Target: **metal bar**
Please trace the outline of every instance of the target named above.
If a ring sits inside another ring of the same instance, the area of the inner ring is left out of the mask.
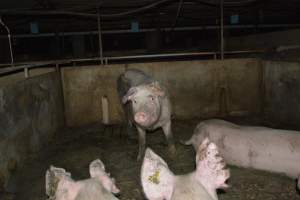
[[[220,16],[221,14],[220,19],[220,44],[221,60],[225,59],[224,58],[224,18],[223,20],[224,16],[224,0],[220,0]]]
[[[14,63],[21,66],[11,67],[6,67],[10,64],[0,64],[0,75],[5,73],[22,70],[25,68],[31,69],[32,68],[47,67],[45,66],[60,64],[70,64],[77,62],[98,61],[99,61],[99,56],[94,58],[79,59],[75,59],[55,60],[46,62],[42,62],[20,63]],[[151,58],[165,58],[193,56],[215,56],[221,52],[192,52],[190,53],[180,53],[164,54],[160,54],[138,55],[129,56],[109,57],[104,57],[105,62],[108,63],[109,61],[120,60],[136,59]],[[264,50],[247,50],[243,51],[225,51],[224,54],[236,54],[255,53],[263,53],[266,51]]]
[[[256,28],[299,28],[300,24],[261,24],[259,25],[224,25],[224,29],[242,29],[249,28],[247,29]],[[214,26],[205,26],[183,27],[175,27],[174,30],[176,31],[203,30],[207,30],[220,29],[220,28],[219,24],[218,26],[212,25]],[[56,36],[54,35],[58,33],[41,33],[42,34],[17,34],[10,36],[13,38],[25,38],[44,37],[51,37]],[[59,33],[57,34],[60,36],[83,35],[90,35],[88,34],[94,35],[98,34],[98,31],[85,31],[83,32],[66,32]],[[111,34],[128,33],[132,33],[132,29],[125,29],[123,30],[103,30],[102,29],[101,34]],[[140,29],[139,32],[152,32],[156,30],[157,29],[151,28],[147,29]],[[160,28],[160,30],[165,31],[171,31],[173,27],[169,27],[165,28]],[[7,36],[1,35],[0,34],[0,38],[4,38]]]
[[[103,49],[102,42],[101,27],[100,14],[99,7],[98,9],[98,16],[97,20],[98,24],[98,29],[99,45],[99,55],[101,64],[103,64]]]
[[[11,66],[14,66],[14,64],[13,52],[11,40],[11,35],[10,30],[2,20],[0,16],[0,23],[6,30],[7,31],[7,35],[9,43],[10,52],[11,60]]]

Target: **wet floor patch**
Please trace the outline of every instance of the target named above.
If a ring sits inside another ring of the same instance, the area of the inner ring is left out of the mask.
[[[120,127],[111,127],[105,128],[101,125],[96,124],[84,127],[68,129],[58,132],[50,145],[44,147],[40,155],[33,155],[27,161],[23,169],[18,171],[18,189],[16,195],[7,196],[7,198],[16,199],[45,200],[45,173],[50,165],[64,168],[71,173],[73,178],[76,180],[88,178],[89,174],[88,169],[89,163],[95,159],[100,158],[104,163],[108,172],[116,179],[116,183],[122,192],[118,197],[123,200],[145,200],[140,183],[140,171],[141,163],[136,161],[138,146],[137,141],[131,141],[126,138],[125,129],[121,130]],[[255,170],[245,169],[229,166],[231,170],[231,177],[229,183],[232,186],[225,192],[220,192],[219,197],[220,200],[300,200],[300,196],[295,189],[295,181],[284,176]],[[147,146],[149,146],[167,162],[171,170],[176,174],[182,174],[190,172],[195,168],[195,152],[191,146],[186,146],[176,143],[177,151],[177,155],[175,159],[171,159],[168,155],[166,144],[162,131],[159,130],[147,135]],[[197,121],[176,121],[173,126],[176,142],[180,139],[187,139],[198,122]]]

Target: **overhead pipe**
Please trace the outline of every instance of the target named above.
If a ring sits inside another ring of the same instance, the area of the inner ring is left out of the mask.
[[[81,13],[66,11],[25,11],[7,10],[0,10],[0,15],[18,15],[35,16],[33,15],[40,16],[55,16],[60,15],[76,17],[80,17],[87,18],[96,19],[98,18],[98,14],[93,14]],[[112,18],[123,17],[129,15],[140,13],[166,3],[168,2],[172,2],[174,0],[161,0],[151,4],[132,10],[124,12],[112,14],[101,14],[100,17],[103,18]]]
[[[17,16],[15,15],[30,16],[56,16],[61,15],[65,16],[78,17],[86,18],[97,19],[97,14],[80,13],[76,12],[66,11],[44,11],[46,10],[40,11],[18,10],[0,10],[0,15],[12,15]],[[134,14],[141,13],[145,11],[162,5],[169,2],[175,2],[172,0],[161,0],[159,1],[158,1],[142,7],[128,11],[112,14],[103,14],[102,13],[101,18],[116,18]],[[227,1],[226,6],[235,6],[246,5],[252,3],[260,1],[258,0],[246,0],[248,1],[238,2],[228,2]],[[202,0],[196,0],[194,1],[204,5],[214,6],[218,6],[219,5],[213,3]]]
[[[12,48],[11,37],[11,35],[10,30],[3,21],[1,17],[0,18],[0,24],[6,29],[8,38],[10,51],[11,61],[11,66],[14,66],[13,50]]]
[[[51,33],[29,34],[19,34],[11,35],[12,38],[25,38],[44,37],[52,37],[57,35],[61,36],[80,35],[85,35],[98,34],[98,31],[84,31],[80,32],[73,32]],[[244,29],[249,28],[247,29],[254,28],[300,28],[300,24],[261,24],[259,25],[224,25],[224,29]],[[165,31],[184,31],[203,30],[207,30],[220,29],[220,25],[213,25],[211,26],[204,26],[182,27],[175,27],[173,30],[172,27],[162,28],[160,28],[160,30]],[[131,29],[126,29],[122,30],[102,30],[101,33],[104,34],[112,34],[129,33],[133,33]],[[156,30],[157,29],[151,28],[147,29],[139,29],[139,32],[152,32]],[[0,34],[0,38],[3,38],[7,36],[1,36]]]

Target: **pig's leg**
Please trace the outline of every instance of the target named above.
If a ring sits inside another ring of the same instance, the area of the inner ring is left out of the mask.
[[[135,140],[137,139],[134,126],[131,120],[128,119],[127,126],[127,130],[128,138],[131,140]]]
[[[127,134],[128,138],[132,140],[137,139],[135,132],[133,123],[131,119],[132,113],[130,110],[130,108],[127,104],[124,109],[125,111],[127,122]]]
[[[176,150],[174,142],[174,140],[171,128],[171,121],[169,121],[169,122],[162,126],[163,131],[165,135],[168,145],[169,151],[172,157],[173,156],[176,154]]]
[[[138,133],[139,137],[139,150],[137,159],[138,161],[142,160],[145,150],[146,136],[146,131],[143,129],[137,126]]]

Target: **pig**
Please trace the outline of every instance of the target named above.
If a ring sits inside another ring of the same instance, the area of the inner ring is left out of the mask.
[[[230,173],[229,169],[225,169],[225,164],[222,157],[219,156],[218,147],[207,139],[205,139],[199,147],[196,156],[196,171],[182,175],[174,175],[168,167],[167,163],[159,156],[153,152],[150,148],[147,148],[142,165],[141,172],[141,181],[144,193],[147,199],[152,200],[218,200],[216,189],[221,188],[229,188],[225,181],[230,177]]]
[[[133,138],[133,129],[132,131],[133,123],[136,127],[138,132],[139,145],[139,149],[137,159],[138,161],[142,159],[145,151],[146,137],[146,130],[153,130],[161,127],[166,137],[170,152],[173,157],[176,152],[173,136],[171,128],[171,104],[166,90],[162,87],[160,83],[148,75],[141,71],[136,69],[129,69],[119,76],[117,83],[117,88],[121,101],[122,101],[127,120],[128,133],[129,137]]]
[[[191,143],[196,151],[203,140],[203,139],[207,137],[219,147],[221,154],[227,163],[229,164],[247,168],[251,168],[279,173],[283,173],[292,178],[297,178],[300,170],[300,132],[296,131],[275,129],[265,127],[253,126],[242,126],[222,120],[216,119],[201,121],[196,127],[192,137],[187,141],[182,142],[187,145],[191,145]]]
[[[75,181],[71,178],[71,174],[64,169],[51,166],[49,170],[47,170],[46,175],[46,193],[50,200],[117,200],[118,198],[113,195],[119,193],[120,191],[115,184],[115,179],[111,178],[109,174],[105,172],[105,167],[103,163],[100,159],[95,159],[89,166],[90,178],[85,180]]]

